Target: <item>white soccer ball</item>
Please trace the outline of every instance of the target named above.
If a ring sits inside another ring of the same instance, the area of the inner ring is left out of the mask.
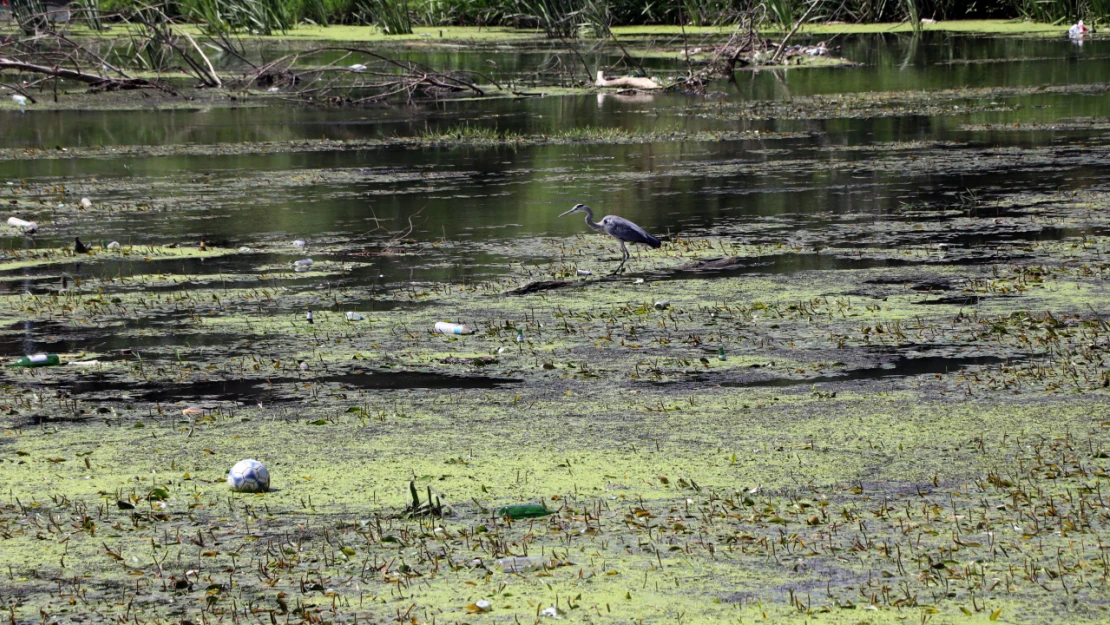
[[[239,492],[263,492],[269,490],[270,478],[268,470],[263,463],[253,459],[247,459],[237,462],[229,471],[227,479],[228,486],[233,490]]]

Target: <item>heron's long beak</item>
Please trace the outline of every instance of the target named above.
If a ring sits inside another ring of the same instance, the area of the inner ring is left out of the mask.
[[[559,217],[560,217],[573,213],[577,210],[577,208],[573,208],[559,215]]]

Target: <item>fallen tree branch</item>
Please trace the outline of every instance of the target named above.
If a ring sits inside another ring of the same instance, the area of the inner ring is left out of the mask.
[[[783,39],[776,50],[773,54],[768,64],[772,65],[775,63],[786,48],[786,44],[790,39],[799,29],[803,25],[810,14],[819,4],[817,0],[813,0],[806,11],[795,23],[793,27]]]
[[[168,88],[148,80],[139,78],[114,78],[102,76],[56,66],[52,67],[6,58],[0,58],[0,71],[9,70],[47,75],[51,77],[80,82],[87,84],[95,91],[114,90],[124,90],[150,88],[171,92]]]

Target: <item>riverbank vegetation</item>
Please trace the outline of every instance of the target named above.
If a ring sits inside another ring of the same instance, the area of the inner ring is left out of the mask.
[[[786,29],[799,21],[818,23],[841,22],[848,24],[908,22],[915,25],[936,21],[979,19],[1016,19],[1055,23],[1085,19],[1091,22],[1110,20],[1110,0],[992,0],[970,3],[953,0],[673,0],[661,3],[648,0],[179,0],[155,4],[142,0],[76,0],[65,9],[50,8],[40,0],[12,0],[12,16],[25,28],[46,30],[52,18],[85,20],[94,29],[146,12],[154,4],[168,17],[181,21],[203,24],[212,29],[227,32],[267,34],[295,29],[299,26],[371,25],[388,34],[410,34],[416,26],[503,26],[539,30],[554,38],[606,37],[611,27],[635,25],[674,25],[695,26],[732,25],[754,18],[767,25]]]

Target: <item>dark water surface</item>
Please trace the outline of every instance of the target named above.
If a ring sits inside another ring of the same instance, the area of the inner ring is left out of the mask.
[[[459,243],[417,258],[388,258],[342,278],[350,285],[394,285],[411,280],[466,280],[497,276],[508,263],[530,260],[526,243],[510,253],[489,252],[499,244],[583,233],[581,219],[557,217],[576,202],[590,203],[599,212],[620,214],[661,235],[715,233],[745,243],[776,243],[804,235],[810,247],[890,247],[927,241],[977,247],[1082,237],[1093,232],[1049,225],[1036,231],[871,237],[865,224],[930,218],[907,214],[906,208],[957,206],[969,189],[981,200],[1033,190],[1099,188],[1108,178],[1106,117],[1110,111],[1110,40],[1093,40],[1080,47],[1064,39],[985,37],[929,33],[840,37],[832,42],[856,67],[738,73],[736,82],[714,84],[715,98],[666,94],[630,100],[601,95],[423,104],[409,108],[315,109],[293,107],[119,111],[0,112],[0,148],[200,145],[317,139],[377,139],[412,136],[466,125],[522,134],[555,134],[576,128],[617,128],[640,132],[762,132],[769,138],[729,141],[631,143],[263,153],[235,155],[0,160],[0,183],[84,185],[93,201],[131,204],[174,197],[184,203],[172,211],[126,212],[79,226],[89,239],[163,243],[200,238],[234,247],[301,238],[339,240],[359,237],[380,217],[395,226],[419,210],[424,221],[410,236],[417,241],[445,239]],[[446,53],[407,51],[408,59],[463,68],[493,67],[517,76],[552,53],[541,48],[518,53],[477,49]],[[764,258],[730,271],[783,273],[882,266],[882,261],[792,255]],[[787,112],[796,98],[873,94],[882,104],[863,113],[818,106],[810,116]],[[140,269],[196,273],[258,273],[234,258]],[[48,246],[71,242],[75,227],[44,228],[35,245]],[[24,280],[5,284],[30,293],[43,288],[31,270]],[[655,61],[651,66],[661,72],[681,70],[679,63]],[[9,231],[5,247],[26,247],[29,243]],[[930,166],[906,169],[909,152]],[[758,120],[745,113],[753,102],[763,105]],[[291,250],[270,260],[279,264],[297,258]],[[100,273],[135,271],[122,266],[101,266]],[[926,91],[941,94],[904,104]],[[46,207],[35,218],[51,221]],[[304,183],[282,184],[301,175]],[[42,347],[55,347],[44,334]]]

